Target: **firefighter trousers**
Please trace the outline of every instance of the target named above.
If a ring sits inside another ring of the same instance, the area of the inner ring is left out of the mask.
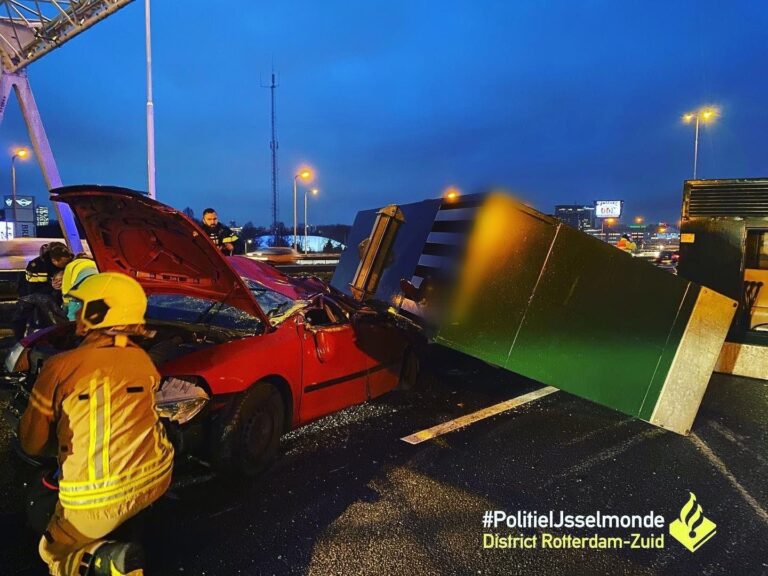
[[[122,505],[97,511],[91,510],[75,510],[63,507],[58,503],[46,531],[40,541],[39,554],[49,568],[49,573],[54,576],[78,576],[86,574],[91,555],[104,542],[106,537],[125,522],[146,508],[155,499],[153,498],[146,502],[133,501],[130,506]]]

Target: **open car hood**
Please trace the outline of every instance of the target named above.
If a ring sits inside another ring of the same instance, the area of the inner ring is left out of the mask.
[[[68,204],[81,224],[99,270],[122,272],[137,279],[148,294],[167,293],[195,296],[218,301],[238,308],[260,319],[269,327],[268,320],[251,293],[224,256],[194,222],[180,212],[137,192],[121,188],[94,185],[57,188],[51,191],[51,200]]]

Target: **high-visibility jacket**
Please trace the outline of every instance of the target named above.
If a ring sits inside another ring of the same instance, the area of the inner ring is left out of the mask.
[[[54,295],[56,291],[53,287],[52,282],[53,276],[61,270],[54,265],[49,256],[46,254],[35,258],[29,262],[26,268],[24,276],[20,281],[18,289],[19,296],[23,296],[31,294],[43,294]]]
[[[628,240],[624,238],[620,238],[620,239],[617,243],[617,247],[622,250],[630,252],[636,250],[637,246],[635,242]]]
[[[213,226],[209,226],[204,223],[202,225],[202,229],[215,245],[226,255],[231,255],[230,251],[226,248],[225,244],[231,244],[237,241],[238,237],[231,229],[219,222],[218,222]]]
[[[29,404],[20,422],[20,438],[22,449],[32,455],[42,453],[48,444],[54,423],[58,458],[62,473],[59,488],[59,501],[64,508],[82,510],[126,508],[139,501],[153,500],[164,492],[170,482],[173,459],[173,450],[155,408],[155,396],[160,377],[149,356],[124,336],[112,336],[99,331],[90,333],[78,348],[51,357],[41,371],[32,391]]]

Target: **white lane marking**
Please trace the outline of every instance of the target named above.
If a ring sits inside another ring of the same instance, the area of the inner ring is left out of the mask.
[[[768,466],[768,460],[756,452],[747,447],[740,439],[741,437],[737,437],[738,435],[728,428],[715,421],[709,421],[707,424],[729,441],[736,445],[745,452],[753,456],[762,464]]]
[[[401,440],[413,445],[418,444],[464,427],[486,418],[493,416],[533,401],[558,391],[558,389],[550,386],[547,386],[517,397],[446,422],[401,438]]]
[[[747,503],[755,511],[762,521],[768,524],[768,513],[746,489],[742,486],[720,458],[716,455],[705,442],[694,433],[691,433],[689,437],[691,441],[707,458],[711,463],[731,484],[740,494]]]
[[[579,462],[573,466],[541,483],[537,486],[541,489],[547,488],[557,481],[575,476],[585,475],[589,469],[610,460],[615,461],[617,457],[645,440],[649,440],[668,433],[663,429],[654,427],[631,437],[624,441],[616,445],[610,447],[590,457]]]
[[[574,445],[592,439],[593,437],[605,434],[610,431],[614,431],[632,422],[637,422],[637,420],[633,418],[628,418],[601,428],[594,429],[581,436],[573,438],[559,445],[566,447]]]

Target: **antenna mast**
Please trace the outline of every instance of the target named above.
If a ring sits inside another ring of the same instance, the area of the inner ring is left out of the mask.
[[[276,97],[275,90],[278,85],[276,79],[276,75],[273,68],[271,74],[271,84],[261,86],[270,88],[271,96],[271,139],[270,143],[271,155],[271,174],[272,196],[272,225],[273,241],[276,246],[278,239],[278,209],[279,205],[278,198],[278,175],[277,154],[278,144],[276,134]]]

